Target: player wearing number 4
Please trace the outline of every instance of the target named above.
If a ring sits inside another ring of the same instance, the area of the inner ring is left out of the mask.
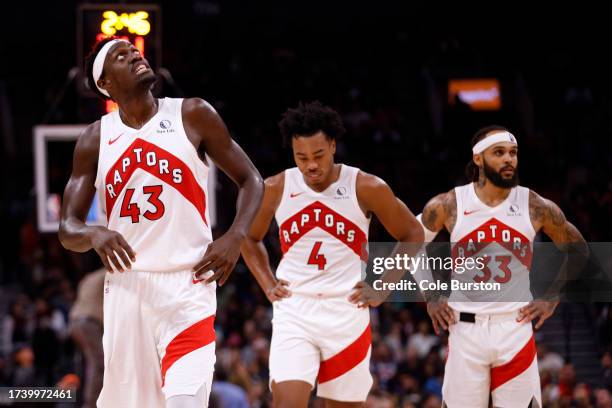
[[[443,386],[443,407],[488,407],[490,394],[494,407],[512,408],[541,407],[540,381],[537,366],[536,351],[531,321],[536,320],[536,330],[551,316],[559,301],[554,298],[531,301],[529,273],[532,256],[532,243],[537,232],[541,231],[550,237],[561,250],[575,247],[583,254],[589,251],[580,232],[568,221],[557,205],[525,187],[518,186],[518,147],[516,138],[505,128],[498,126],[489,126],[478,131],[472,140],[473,160],[467,165],[468,178],[473,182],[437,196],[428,202],[419,218],[424,227],[425,241],[431,241],[443,227],[450,231],[453,255],[476,256],[487,254],[485,268],[473,275],[465,274],[452,276],[478,282],[496,282],[501,284],[501,290],[494,293],[468,294],[453,290],[448,301],[444,298],[429,298],[427,308],[437,334],[441,328],[449,330],[449,353],[446,364]]]
[[[111,98],[118,104],[118,109],[87,127],[77,142],[72,173],[65,190],[59,235],[64,248],[79,252],[95,249],[108,270],[104,285],[104,369],[103,388],[97,402],[98,407],[196,408],[207,407],[215,362],[214,319],[216,309],[215,280],[224,283],[237,261],[240,245],[258,209],[263,193],[263,185],[260,175],[242,149],[232,141],[222,120],[210,105],[198,98],[184,99],[154,98],[150,90],[156,78],[147,62],[131,43],[120,40],[104,40],[95,46],[86,66],[90,87],[102,97]],[[227,232],[213,243],[207,202],[208,167],[202,159],[204,151],[240,187],[235,220]],[[107,218],[107,226],[87,226],[84,221],[96,190]]]
[[[328,407],[362,407],[372,384],[369,365],[371,343],[368,306],[377,306],[381,302],[367,297],[368,289],[360,281],[371,214],[376,215],[388,232],[400,242],[422,242],[423,236],[421,225],[383,180],[347,165],[334,163],[336,139],[345,132],[339,114],[317,102],[299,104],[297,108],[287,110],[279,125],[284,140],[291,143],[296,166],[266,179],[262,206],[242,247],[242,254],[249,268],[273,305],[273,328],[270,356],[270,383],[275,407],[303,408],[307,406],[312,389],[317,381],[317,395],[325,399]],[[262,241],[274,216],[279,226],[279,238],[283,256],[274,276],[270,267],[267,252]]]

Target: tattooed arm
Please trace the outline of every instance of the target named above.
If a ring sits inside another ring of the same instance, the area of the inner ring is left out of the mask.
[[[456,197],[454,189],[446,193],[439,194],[430,200],[425,206],[422,213],[421,220],[424,227],[431,231],[436,233],[445,228],[451,233],[456,223],[457,213]],[[431,290],[422,292],[427,302],[427,311],[431,319],[435,333],[439,334],[441,329],[447,330],[450,325],[455,323],[454,313],[448,305],[447,299],[443,293]],[[428,268],[419,268],[414,275],[414,279],[418,282],[425,280],[431,281],[435,280],[431,272]]]
[[[529,204],[530,216],[534,229],[545,233],[567,257],[559,269],[559,273],[551,284],[544,298],[553,300],[535,300],[519,311],[519,321],[529,322],[534,319],[539,318],[535,328],[541,327],[545,320],[551,316],[559,302],[559,296],[565,285],[581,271],[587,259],[589,251],[586,241],[576,227],[568,221],[559,207],[553,202],[543,198],[534,192],[530,190]]]
[[[439,232],[442,228],[446,228],[450,233],[454,227],[457,215],[456,197],[454,189],[446,193],[439,194],[430,200],[425,206],[422,213],[422,222],[425,227],[431,231],[435,232]]]
[[[533,191],[530,191],[529,203],[530,217],[535,230],[544,232],[561,250],[568,244],[586,243],[583,237],[576,227],[566,220],[565,216],[559,207],[553,202],[543,198]]]

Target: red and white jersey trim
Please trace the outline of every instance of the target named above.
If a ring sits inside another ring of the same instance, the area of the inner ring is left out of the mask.
[[[117,110],[102,117],[98,170],[95,184],[100,198],[100,206],[106,214],[109,229],[120,232],[137,254],[131,269],[151,272],[188,270],[200,260],[212,239],[207,204],[207,187],[208,169],[187,137],[182,120],[182,99],[162,98],[159,102],[158,112],[140,129],[133,129],[123,123]]]
[[[359,205],[356,193],[356,180],[359,169],[341,164],[340,174],[337,181],[321,192],[314,191],[306,184],[298,168],[286,169],[283,195],[276,213],[276,220],[279,226],[279,236],[283,257],[277,269],[277,276],[290,282],[292,292],[313,295],[343,295],[348,293],[361,278],[363,263],[367,258],[368,231],[370,219],[366,217]]]
[[[529,275],[533,253],[532,244],[536,233],[531,222],[529,211],[529,189],[519,186],[512,189],[506,200],[494,207],[487,206],[478,197],[473,183],[455,188],[457,207],[457,219],[451,235],[452,251],[453,258],[483,257],[486,265],[485,269],[469,273],[453,273],[453,279],[468,283],[478,282],[491,283],[496,282],[501,284],[501,291],[481,291],[470,293],[466,291],[453,291],[449,300],[450,305],[454,310],[477,313],[504,313],[517,310],[531,300]]]

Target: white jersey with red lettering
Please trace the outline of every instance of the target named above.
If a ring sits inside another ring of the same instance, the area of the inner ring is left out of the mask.
[[[201,258],[212,239],[207,204],[207,185],[208,169],[187,137],[183,127],[181,110],[183,99],[160,98],[158,112],[140,129],[133,129],[123,123],[117,110],[102,117],[101,122],[100,148],[97,175],[95,184],[100,198],[100,204],[106,215],[109,229],[120,232],[138,256],[131,269],[152,272],[161,271],[168,272],[191,269]]]
[[[276,218],[279,228],[279,236],[283,257],[277,269],[277,278],[289,281],[293,292],[310,295],[341,296],[349,293],[353,287],[361,278],[362,262],[367,259],[367,243],[370,218],[366,217],[359,205],[356,193],[356,180],[359,169],[342,164],[338,180],[320,193],[309,188],[298,168],[285,170],[284,192],[276,213]]]
[[[99,408],[146,406],[164,408],[167,399],[177,395],[202,395],[207,401],[215,363],[214,321],[216,308],[215,283],[208,285],[194,278],[192,268],[202,257],[212,239],[206,202],[208,169],[187,137],[182,122],[182,99],[159,98],[158,112],[139,130],[131,128],[122,123],[118,110],[108,114],[101,119],[100,148],[96,186],[110,229],[120,233],[136,253],[136,260],[126,273],[107,273],[104,288],[104,381],[97,404]]]
[[[513,187],[506,200],[494,207],[487,206],[477,197],[474,184],[469,184],[455,188],[457,208],[457,219],[451,234],[452,254],[455,259],[471,257],[476,259],[480,256],[485,268],[460,273],[454,272],[452,278],[463,283],[499,283],[500,290],[482,290],[477,288],[472,290],[453,290],[449,299],[449,304],[453,309],[462,312],[495,314],[516,311],[531,301],[529,274],[532,258],[532,244],[536,233],[530,219],[529,206],[529,189],[521,186]]]
[[[289,281],[293,296],[273,302],[273,325],[270,352],[270,382],[303,381],[316,386],[318,397],[339,401],[364,402],[373,382],[369,369],[371,349],[371,332],[368,308],[359,308],[346,299],[356,283],[361,280],[362,263],[367,257],[366,249],[370,219],[365,216],[357,201],[356,182],[359,169],[341,164],[339,179],[322,192],[315,192],[306,184],[298,168],[286,169],[283,195],[276,214],[283,257],[277,269],[277,278]]]

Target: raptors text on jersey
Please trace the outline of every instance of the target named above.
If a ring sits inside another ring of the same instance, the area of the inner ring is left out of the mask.
[[[181,110],[183,99],[160,98],[158,111],[141,129],[133,129],[122,123],[118,110],[101,117],[100,149],[96,185],[109,229],[120,232],[137,254],[131,269],[151,272],[188,270],[200,260],[212,239],[206,202],[208,169],[187,137],[183,126]]]
[[[281,201],[276,212],[276,220],[279,226],[279,237],[283,257],[277,269],[277,278],[289,281],[293,292],[311,295],[323,295],[330,296],[347,294],[360,279],[363,264],[367,259],[368,230],[370,219],[366,217],[359,205],[356,194],[356,180],[359,169],[342,164],[338,179],[322,192],[317,192],[308,187],[297,167],[285,171],[284,189]]]
[[[501,203],[494,207],[487,206],[477,197],[474,184],[469,184],[455,188],[457,208],[457,219],[451,235],[452,249],[452,256],[459,258],[482,256],[484,260],[484,268],[460,274],[454,272],[452,278],[465,283],[499,283],[502,290],[489,292],[452,291],[448,305],[459,311],[478,313],[501,313],[514,311],[525,305],[531,299],[529,275],[532,259],[532,244],[536,233],[531,222],[529,211],[529,189],[519,186],[513,188],[507,198]]]

